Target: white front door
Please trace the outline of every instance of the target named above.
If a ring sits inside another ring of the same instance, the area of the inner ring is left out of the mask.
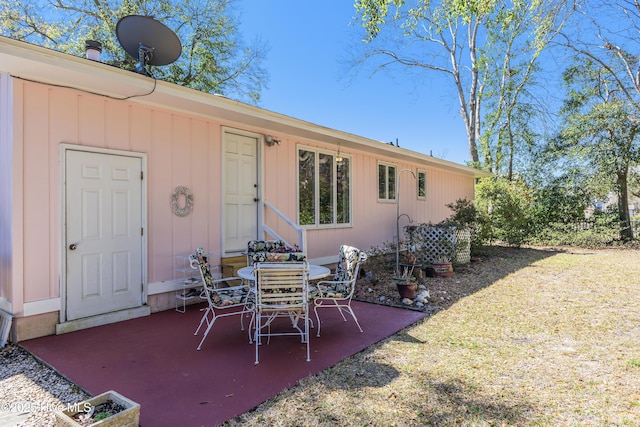
[[[143,279],[142,196],[142,160],[137,157],[66,150],[65,165],[66,283],[66,321],[142,306],[143,300],[142,287]]]
[[[223,146],[224,162],[223,166],[224,176],[224,247],[225,255],[237,254],[246,250],[247,241],[258,238],[258,208],[259,204],[258,177],[258,137],[242,135],[231,132],[225,132]]]

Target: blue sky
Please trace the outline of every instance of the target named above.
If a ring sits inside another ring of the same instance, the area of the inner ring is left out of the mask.
[[[352,26],[354,11],[352,0],[329,1],[323,0],[240,0],[236,5],[244,38],[250,42],[258,37],[269,45],[266,67],[270,77],[269,88],[263,91],[259,107],[317,124],[384,142],[397,141],[401,147],[462,164],[469,160],[467,141],[453,86],[437,74],[426,74],[423,81],[398,73],[394,75],[378,73],[372,76],[370,70],[362,68],[355,76],[348,71],[349,50],[358,43],[357,29]]]

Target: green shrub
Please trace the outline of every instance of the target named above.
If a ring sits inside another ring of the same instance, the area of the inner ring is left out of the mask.
[[[518,246],[526,242],[534,230],[535,220],[535,198],[532,191],[528,188],[524,182],[519,180],[511,181],[505,178],[492,177],[481,180],[476,189],[476,207],[487,219],[485,225],[486,229],[484,233],[490,241],[497,240],[503,241],[512,246]]]

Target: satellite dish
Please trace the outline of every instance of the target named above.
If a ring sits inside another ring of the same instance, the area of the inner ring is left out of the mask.
[[[135,15],[130,15],[122,18],[118,21],[116,28],[116,34],[119,42],[125,51],[133,57],[138,59],[137,72],[151,77],[151,75],[147,68],[148,65],[160,66],[169,64],[177,60],[180,55],[182,50],[181,44],[175,33],[162,23],[150,17]]]

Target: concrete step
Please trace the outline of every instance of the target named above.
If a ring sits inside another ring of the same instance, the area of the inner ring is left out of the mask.
[[[242,256],[230,257],[221,259],[222,273],[223,277],[232,277],[237,275],[237,271],[241,268],[247,266],[246,256]]]

